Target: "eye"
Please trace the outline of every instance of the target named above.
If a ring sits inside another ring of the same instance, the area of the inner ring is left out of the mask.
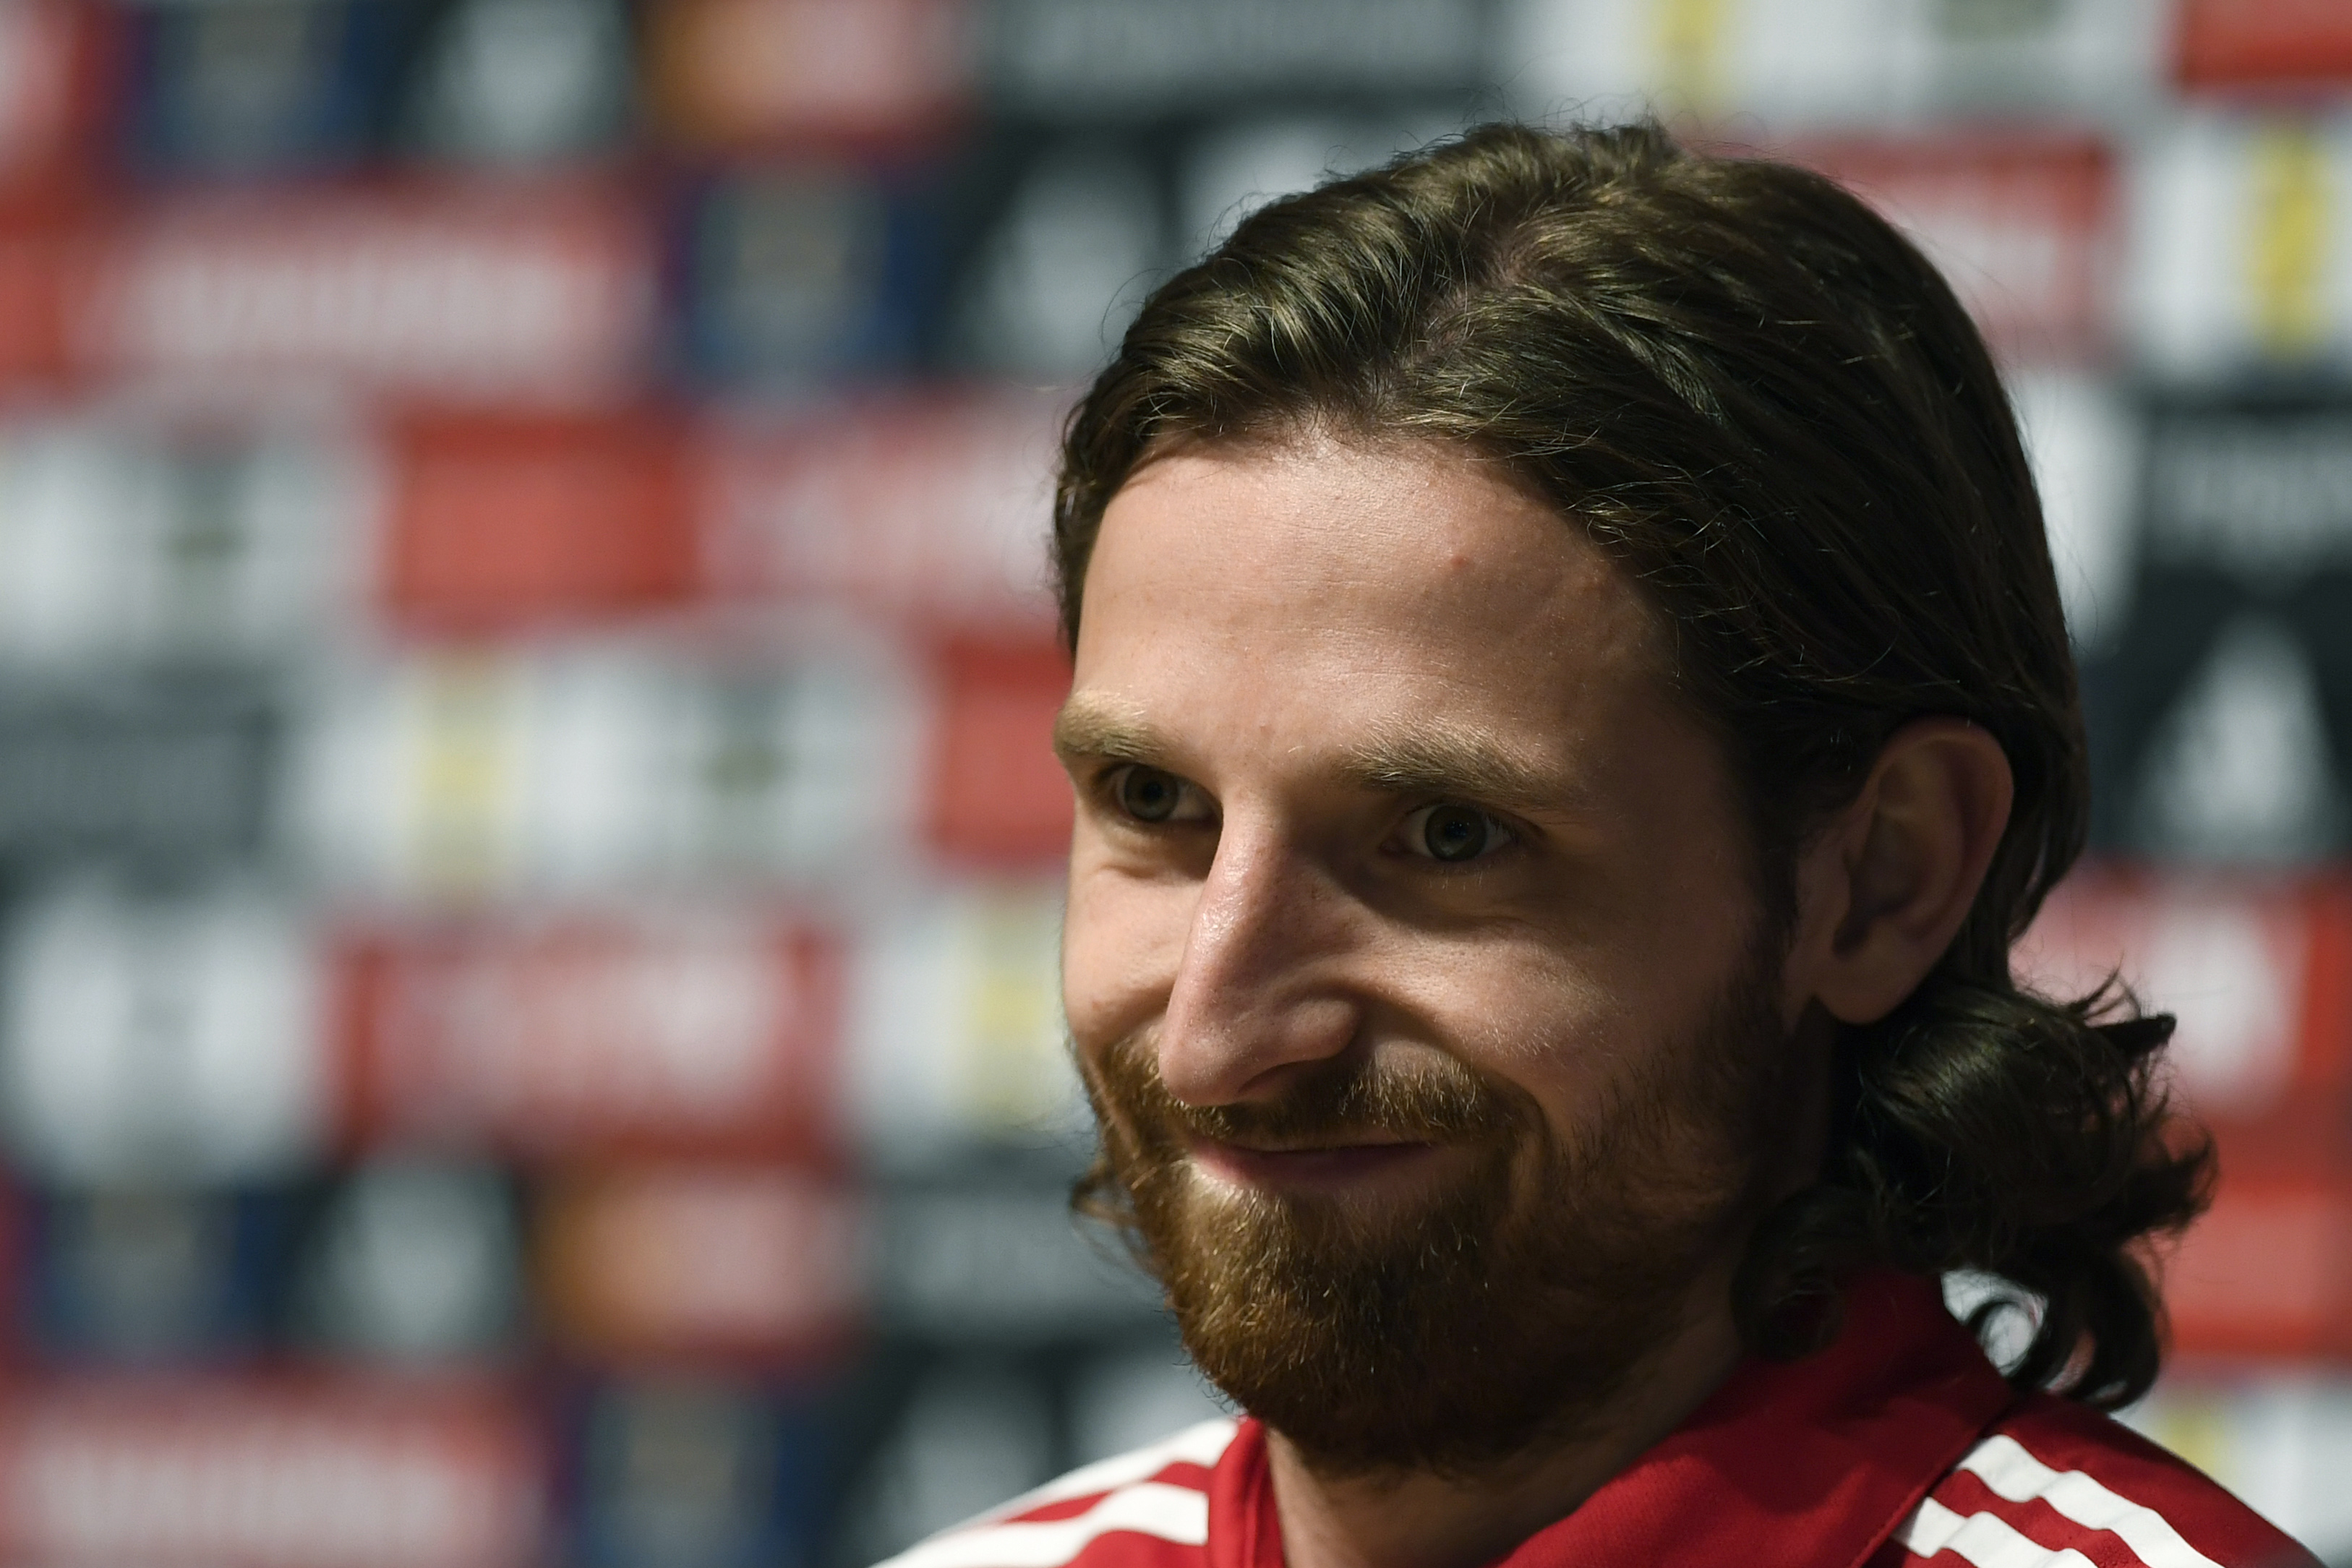
[[[1507,845],[1513,840],[1510,831],[1489,813],[1459,803],[1441,803],[1419,809],[1406,819],[1403,837],[1410,852],[1441,862],[1457,863],[1475,860]]]
[[[1119,810],[1137,821],[1148,823],[1164,823],[1177,819],[1181,809],[1185,805],[1186,782],[1172,774],[1136,763],[1120,767],[1109,781],[1109,794]]]

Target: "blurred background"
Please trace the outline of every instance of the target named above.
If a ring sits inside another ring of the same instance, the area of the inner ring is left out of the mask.
[[[1944,264],[2005,357],[2042,476],[2091,706],[2101,796],[2095,853],[2030,939],[2029,970],[2081,985],[2116,963],[2182,1019],[2179,1084],[2221,1134],[2228,1179],[2168,1274],[2179,1361],[2135,1419],[2334,1557],[2352,1557],[2352,4],[2307,0],[0,0],[0,1564],[853,1568],[1061,1469],[1210,1413],[1145,1285],[1065,1213],[1087,1137],[1062,1052],[1054,958],[1067,796],[1044,740],[1062,685],[1038,549],[1055,418],[1145,291],[1259,201],[1497,114],[1663,112],[1710,137],[1815,162],[1876,202]]]

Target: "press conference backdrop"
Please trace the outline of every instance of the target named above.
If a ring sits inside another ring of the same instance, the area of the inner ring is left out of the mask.
[[[2096,853],[2032,936],[2026,966],[2059,986],[2122,967],[2181,1019],[2179,1086],[2221,1137],[2226,1182],[2167,1274],[2179,1364],[2135,1418],[2343,1562],[2352,1552],[2352,8],[2328,0],[0,0],[0,1564],[851,1568],[1071,1465],[1210,1412],[1146,1286],[1064,1208],[1087,1140],[1060,1038],[1054,958],[1068,797],[1044,744],[1062,682],[1039,552],[1055,417],[1145,290],[1260,201],[1498,113],[1659,111],[1844,177],[1940,260],[2003,354],[2043,481],[2089,698],[2101,799]]]

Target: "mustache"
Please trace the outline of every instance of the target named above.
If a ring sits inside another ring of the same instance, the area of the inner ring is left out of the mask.
[[[1525,1125],[1533,1107],[1451,1057],[1440,1056],[1410,1067],[1378,1069],[1362,1061],[1339,1060],[1308,1071],[1271,1100],[1198,1106],[1178,1100],[1159,1075],[1156,1032],[1143,1030],[1118,1040],[1085,1075],[1098,1113],[1111,1113],[1147,1143],[1162,1145],[1192,1138],[1258,1144],[1340,1145],[1385,1140],[1447,1144],[1482,1141]]]

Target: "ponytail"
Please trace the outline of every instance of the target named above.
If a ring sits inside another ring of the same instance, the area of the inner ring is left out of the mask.
[[[2011,986],[1988,987],[1938,973],[1887,1020],[1849,1031],[1841,1044],[1841,1096],[1829,1158],[1819,1183],[1782,1202],[1757,1228],[1736,1286],[1737,1304],[1749,1343],[1769,1355],[1800,1355],[1833,1333],[1836,1281],[1870,1261],[1932,1276],[1963,1270],[1996,1277],[2023,1294],[1995,1294],[1969,1315],[1981,1337],[2003,1313],[2021,1312],[2034,1323],[2030,1343],[2007,1375],[2018,1388],[2045,1387],[2103,1410],[2133,1403],[2154,1383],[2162,1354],[2163,1314],[2143,1248],[2145,1238],[2177,1234],[2208,1207],[2216,1174],[2211,1143],[2173,1110],[2156,1071],[2174,1019],[2141,1013],[2128,992],[2112,979],[2091,996],[2063,1004]]]

